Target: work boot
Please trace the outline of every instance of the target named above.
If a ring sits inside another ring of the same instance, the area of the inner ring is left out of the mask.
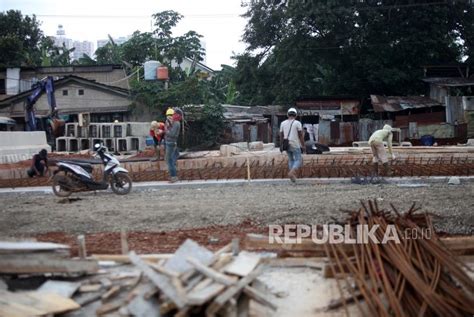
[[[288,174],[289,177],[292,182],[295,183],[297,178],[296,173],[296,169],[291,169]]]
[[[156,157],[152,158],[151,161],[159,161],[160,159],[160,151],[159,147],[155,147],[155,153]]]
[[[383,174],[384,176],[388,176],[388,177],[392,176],[392,172],[390,167],[389,164],[390,163],[384,163],[383,166]]]
[[[171,177],[169,181],[169,183],[174,183],[178,181],[179,180],[178,177],[174,176],[176,177]]]
[[[377,177],[379,176],[378,167],[378,163],[376,163],[378,162],[374,163],[372,175],[372,177]]]

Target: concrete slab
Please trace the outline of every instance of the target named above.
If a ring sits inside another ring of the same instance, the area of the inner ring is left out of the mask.
[[[9,163],[13,163],[29,159],[35,154],[39,152],[41,149],[45,149],[49,152],[51,152],[51,148],[47,143],[45,131],[36,131],[30,132],[22,131],[23,132],[10,131],[0,133],[0,164]]]

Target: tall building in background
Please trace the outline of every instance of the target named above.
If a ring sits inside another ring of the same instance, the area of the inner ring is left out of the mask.
[[[113,38],[115,44],[120,45],[124,43],[130,39],[131,38],[130,34],[129,36],[122,36],[117,38]],[[97,41],[97,48],[99,48],[105,46],[109,41],[109,39],[102,39]]]
[[[75,49],[73,53],[73,59],[76,60],[80,59],[82,57],[86,54],[91,57],[93,57],[94,50],[94,46],[93,42],[87,41],[73,41],[73,46]]]
[[[56,33],[56,37],[54,37],[54,45],[57,46],[62,47],[64,43],[64,45],[67,49],[71,49],[73,46],[73,40],[66,37],[66,33],[64,27],[63,29],[63,25],[59,24]]]

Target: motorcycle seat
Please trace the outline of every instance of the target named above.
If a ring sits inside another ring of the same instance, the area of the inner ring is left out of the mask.
[[[93,169],[92,165],[88,163],[71,162],[64,161],[64,163],[72,164],[75,165],[79,166],[85,170],[89,173],[92,173]]]

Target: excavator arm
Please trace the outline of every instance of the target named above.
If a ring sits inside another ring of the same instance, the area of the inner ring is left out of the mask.
[[[52,119],[58,119],[58,116],[54,91],[54,82],[53,77],[49,76],[45,79],[35,84],[34,89],[31,95],[27,98],[26,105],[26,109],[25,117],[27,122],[27,126],[29,131],[36,131],[37,129],[35,114],[34,110],[34,106],[37,101],[42,95],[44,93],[46,93],[48,101],[51,111],[49,117]]]

